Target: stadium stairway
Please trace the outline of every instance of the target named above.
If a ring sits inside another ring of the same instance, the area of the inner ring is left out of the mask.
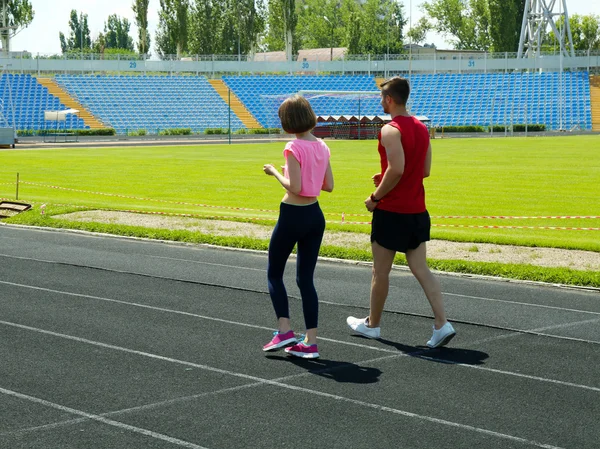
[[[261,124],[257,121],[251,113],[243,104],[235,94],[231,91],[231,109],[241,121],[247,129],[251,129],[262,128]],[[228,105],[229,102],[228,92],[230,88],[220,79],[216,80],[208,80],[215,90]]]
[[[591,105],[592,125],[592,131],[600,131],[600,75],[595,76],[590,76],[590,101]]]
[[[38,83],[46,87],[50,94],[60,99],[60,102],[69,108],[75,109],[79,111],[76,115],[84,121],[85,125],[92,129],[100,129],[107,128],[82,105],[58,85],[54,79],[48,78],[37,78]]]

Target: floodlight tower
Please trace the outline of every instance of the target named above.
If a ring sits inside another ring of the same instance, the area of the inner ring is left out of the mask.
[[[517,58],[533,58],[540,56],[542,41],[549,25],[560,44],[560,49],[561,55],[566,57],[575,56],[566,0],[526,0],[525,5],[519,46]],[[557,19],[561,17],[564,19],[564,25],[561,30],[557,25]],[[558,5],[558,12],[554,11]]]

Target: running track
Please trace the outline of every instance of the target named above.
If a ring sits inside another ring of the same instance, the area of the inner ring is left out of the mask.
[[[321,260],[315,279],[320,296],[320,360],[306,361],[287,358],[283,352],[264,354],[260,347],[269,339],[275,321],[266,288],[266,254],[64,232],[0,226],[0,449],[229,448],[600,448],[600,292],[477,278],[440,275],[449,315],[459,333],[447,349],[429,350],[423,346],[430,335],[432,322],[426,299],[412,276],[404,269],[394,270],[380,341],[351,335],[345,324],[346,315],[367,315],[370,265]],[[294,280],[295,261],[291,258],[287,272],[293,322],[297,331],[302,331],[301,306]]]

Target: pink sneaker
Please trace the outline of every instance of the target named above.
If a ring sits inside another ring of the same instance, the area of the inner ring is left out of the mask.
[[[318,358],[319,356],[318,350],[316,344],[309,345],[302,341],[290,347],[285,348],[285,352],[291,355],[302,358]]]
[[[270,351],[278,349],[293,343],[297,343],[297,338],[295,337],[294,332],[291,330],[283,334],[279,332],[274,332],[272,340],[270,342],[263,346],[263,351]]]

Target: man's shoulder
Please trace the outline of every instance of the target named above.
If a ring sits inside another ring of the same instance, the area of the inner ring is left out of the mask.
[[[381,130],[382,135],[392,135],[401,133],[401,125],[394,121],[390,121],[383,126]]]

